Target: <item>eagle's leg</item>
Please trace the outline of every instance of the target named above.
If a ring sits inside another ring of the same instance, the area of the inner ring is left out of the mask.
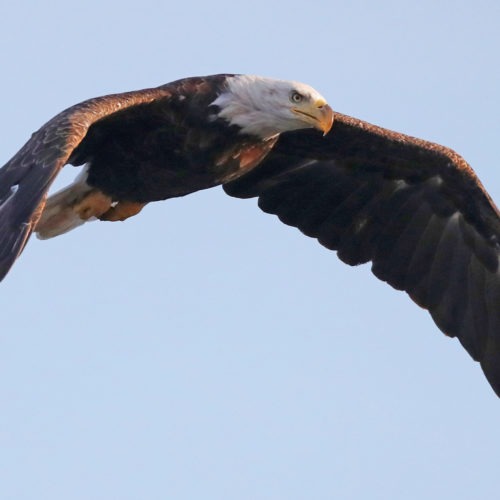
[[[129,201],[121,201],[112,207],[100,216],[98,218],[103,221],[123,221],[133,216],[138,214],[146,204],[146,203],[133,202]]]
[[[99,217],[110,209],[113,200],[107,195],[96,189],[93,189],[77,202],[73,206],[73,210],[83,220],[87,220],[92,217]]]

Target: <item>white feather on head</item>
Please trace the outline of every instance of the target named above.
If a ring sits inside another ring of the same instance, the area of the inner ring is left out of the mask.
[[[291,95],[296,92],[312,103],[322,103],[326,104],[326,100],[311,86],[298,82],[275,79],[251,75],[238,75],[227,78],[227,88],[210,104],[218,106],[220,110],[216,117],[225,119],[230,125],[235,125],[241,128],[241,133],[251,134],[267,139],[283,132],[311,127],[311,124],[307,124],[292,112],[293,104],[291,100]]]

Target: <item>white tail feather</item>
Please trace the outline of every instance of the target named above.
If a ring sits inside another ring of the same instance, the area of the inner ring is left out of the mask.
[[[76,177],[73,183],[48,198],[40,219],[35,230],[36,234],[39,239],[48,239],[65,233],[83,224],[88,221],[80,218],[78,214],[74,211],[74,205],[79,201],[92,189],[86,182],[88,169],[86,166],[83,171]]]

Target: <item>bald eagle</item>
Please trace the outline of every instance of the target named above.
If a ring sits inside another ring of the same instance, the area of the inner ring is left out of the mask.
[[[500,396],[500,286],[499,263],[500,218],[498,210],[470,167],[457,153],[445,147],[396,133],[332,111],[323,96],[305,84],[252,76],[227,74],[183,79],[159,87],[90,99],[63,111],[35,132],[21,150],[0,171],[0,280],[4,277],[23,249],[33,231],[42,239],[60,235],[90,220],[119,221],[137,214],[147,203],[179,196],[219,185],[231,196],[242,198],[257,197],[260,208],[318,241],[351,266],[371,261],[374,276],[405,292],[421,307],[428,309],[437,326],[448,336],[457,337],[474,360],[478,361],[495,392]],[[48,198],[48,188],[64,164],[84,166],[74,183]]]

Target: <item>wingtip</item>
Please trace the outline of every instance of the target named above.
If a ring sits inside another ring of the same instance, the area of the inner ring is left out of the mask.
[[[4,279],[24,249],[32,233],[32,224],[28,223],[23,223],[18,227],[17,231],[12,231],[8,238],[3,240],[0,249],[0,282]]]

